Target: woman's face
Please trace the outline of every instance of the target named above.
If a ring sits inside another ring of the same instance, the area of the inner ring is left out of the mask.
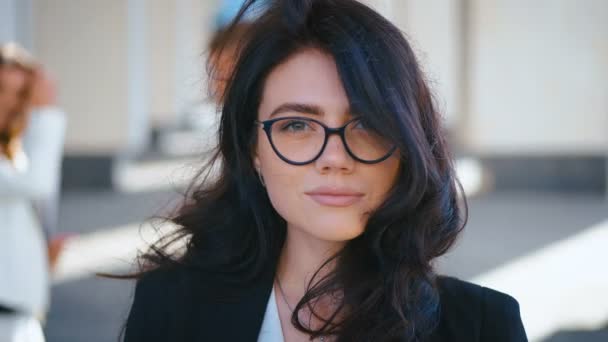
[[[317,160],[309,164],[298,166],[289,164],[279,158],[273,150],[264,131],[259,127],[254,165],[262,174],[270,200],[277,211],[288,223],[288,229],[296,229],[315,238],[330,241],[345,241],[355,238],[363,232],[369,213],[381,204],[396,180],[399,167],[398,153],[377,164],[365,164],[354,160],[347,152],[340,137],[332,134],[323,152]],[[329,127],[340,127],[352,118],[347,97],[332,57],[316,49],[307,49],[295,54],[274,69],[266,79],[257,120],[267,120],[274,111],[286,104],[298,104],[316,108],[318,113],[307,110],[288,109],[274,114],[271,118],[302,116],[317,119]]]
[[[19,107],[22,105],[23,99],[23,93],[27,84],[27,74],[20,69],[12,67],[8,67],[0,67],[0,131],[6,130],[5,129],[14,114],[19,111]]]

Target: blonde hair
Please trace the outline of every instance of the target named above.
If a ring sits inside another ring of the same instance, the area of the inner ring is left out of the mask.
[[[13,42],[0,45],[0,68],[16,68],[30,75],[34,73],[37,68],[37,63],[30,53],[18,44]],[[26,128],[27,116],[25,112],[11,113],[8,124],[2,129],[0,129],[0,154],[5,155],[9,160],[13,160],[17,151],[17,145],[18,139]]]

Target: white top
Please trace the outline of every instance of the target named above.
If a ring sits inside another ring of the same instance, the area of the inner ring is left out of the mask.
[[[36,319],[30,316],[18,314],[11,314],[9,315],[0,315],[0,341],[5,342],[44,342],[45,340],[42,328],[40,322]]]
[[[262,325],[260,332],[258,336],[258,342],[284,342],[284,338],[283,335],[276,301],[275,296],[274,286],[273,286],[267,305]]]
[[[65,114],[57,108],[47,107],[32,112],[23,140],[25,156],[20,156],[16,165],[4,158],[0,158],[0,303],[26,314],[41,315],[46,312],[49,302],[49,280],[46,242],[36,213],[33,208],[33,201],[47,197],[57,189],[59,182],[59,174],[66,122]]]

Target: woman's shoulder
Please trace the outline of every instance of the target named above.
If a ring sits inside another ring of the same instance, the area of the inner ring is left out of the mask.
[[[61,108],[50,106],[35,109],[30,113],[30,117],[27,128],[25,132],[26,140],[40,139],[40,135],[47,136],[45,135],[53,136],[58,135],[63,136],[65,132],[67,124],[67,118],[65,113]]]
[[[160,267],[143,272],[137,279],[135,284],[134,299],[134,303],[147,303],[144,305],[153,305],[157,307],[162,307],[168,304],[175,303],[176,297],[184,293],[186,286],[191,286],[196,276],[196,272],[193,272],[182,266],[177,265],[175,266],[166,266]]]
[[[479,341],[527,341],[525,332],[520,315],[519,303],[515,298],[508,294],[453,277],[447,276],[438,276],[437,282],[439,290],[441,307],[441,329],[454,335],[462,336],[462,340]]]
[[[173,263],[167,264],[144,272],[138,277],[135,287],[135,294],[136,300],[138,295],[144,298],[152,298],[149,296],[161,297],[159,305],[163,302],[174,303],[176,296],[193,296],[189,291],[194,291],[196,294],[201,295],[201,290],[213,290],[222,293],[221,282],[222,278],[221,274],[211,271],[206,271],[195,266],[191,266],[178,261]],[[208,300],[213,297],[203,297],[197,299]]]
[[[223,337],[227,340],[244,340],[240,338],[231,339],[226,336],[248,336],[258,332],[256,324],[261,324],[267,301],[266,292],[270,293],[273,278],[262,277],[251,286],[243,286],[242,282],[234,283],[234,279],[227,280],[224,274],[201,269],[195,266],[173,265],[174,266],[160,268],[144,273],[136,282],[134,298],[125,327],[125,342],[217,340]],[[225,332],[224,327],[234,320],[244,320],[240,330]]]
[[[142,273],[136,281],[132,304],[128,316],[124,332],[124,341],[168,341],[176,330],[173,326],[184,314],[184,303],[181,297],[184,291],[185,278],[189,275],[182,267],[174,267],[166,268],[162,267]]]
[[[512,307],[518,306],[518,302],[515,298],[508,294],[464,280],[455,277],[442,275],[437,278],[440,293],[444,295],[446,300],[450,300],[466,302],[465,304],[471,304],[471,302],[478,302],[487,301],[491,304],[503,304]]]

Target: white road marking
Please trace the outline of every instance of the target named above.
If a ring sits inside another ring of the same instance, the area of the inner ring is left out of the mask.
[[[484,174],[482,165],[478,160],[470,158],[462,158],[455,161],[456,174],[460,182],[467,197],[473,196],[483,191],[484,184],[487,180],[483,177],[488,177]]]
[[[138,254],[147,251],[149,245],[157,241],[160,236],[150,223],[145,224],[133,224],[104,229],[93,233],[74,237],[67,241],[66,245],[59,258],[56,270],[53,276],[53,284],[58,284],[93,275],[98,272],[123,272],[131,270],[135,267],[134,261]],[[167,233],[175,228],[167,223],[161,232]]]
[[[598,329],[608,322],[608,260],[608,220],[591,227],[571,237],[555,243],[511,261],[500,267],[474,278],[472,282],[510,294],[517,299],[520,304],[521,315],[530,341],[538,341],[561,329]]]

